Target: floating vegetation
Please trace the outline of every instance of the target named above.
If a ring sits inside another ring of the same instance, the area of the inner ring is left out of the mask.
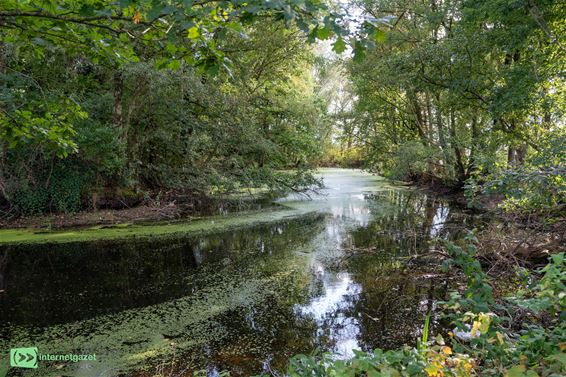
[[[97,226],[72,230],[56,231],[51,231],[27,229],[8,229],[0,230],[0,244],[22,244],[55,243],[87,242],[110,240],[121,240],[181,237],[185,235],[195,236],[216,233],[248,227],[277,222],[307,215],[311,212],[287,207],[281,206],[274,209],[236,213],[224,216],[215,216],[189,221],[148,225],[120,224],[112,226]]]

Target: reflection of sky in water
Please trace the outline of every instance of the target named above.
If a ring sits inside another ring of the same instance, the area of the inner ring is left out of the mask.
[[[344,203],[344,205],[337,205],[333,203],[330,206],[330,211],[334,217],[345,218],[352,220],[359,226],[367,226],[370,220],[370,210],[365,206],[359,204],[355,204],[350,201]]]
[[[378,309],[371,312],[375,307],[369,306],[369,312],[377,316],[374,330],[385,326],[377,335],[368,336],[368,325],[360,315],[359,303],[363,296],[367,300],[381,293],[372,291],[375,287],[363,285],[363,281],[350,268],[338,263],[354,245],[354,232],[361,231],[385,230],[388,238],[401,246],[406,237],[417,239],[415,234],[407,236],[406,231],[422,232],[424,237],[440,237],[446,232],[445,224],[452,215],[447,204],[422,196],[413,201],[411,197],[385,187],[378,177],[369,177],[353,171],[325,175],[325,187],[321,194],[310,197],[291,195],[279,201],[296,209],[326,213],[324,229],[315,235],[310,242],[310,279],[309,298],[306,304],[295,304],[292,310],[297,319],[306,320],[314,324],[315,345],[325,351],[329,351],[344,359],[354,357],[353,350],[367,348],[369,338],[374,340],[383,337],[389,337],[399,329],[390,327],[396,322],[386,315],[395,315],[380,312],[381,304],[387,303],[387,293],[377,301]],[[403,311],[425,313],[430,309],[431,302],[427,295],[407,307],[399,306]],[[392,203],[397,209],[391,212],[380,212],[379,203]],[[268,372],[273,355],[268,355],[263,361],[263,370]],[[256,329],[253,315],[245,318],[251,329]],[[379,221],[380,216],[388,218],[389,224],[383,223],[384,228],[380,230]],[[419,327],[412,322],[405,331],[409,333]],[[393,285],[390,294],[396,296],[400,287]],[[406,289],[399,294],[407,294]],[[398,325],[403,327],[402,320]]]
[[[345,272],[335,273],[326,271],[322,265],[318,264],[315,268],[315,273],[317,281],[322,283],[323,289],[323,294],[314,298],[308,305],[295,305],[295,311],[298,315],[312,318],[316,323],[318,328],[317,333],[317,337],[327,336],[334,345],[333,351],[341,354],[341,357],[348,358],[353,356],[352,349],[360,349],[357,338],[360,333],[359,323],[356,318],[345,316],[345,312],[352,307],[353,303],[352,296],[360,295],[362,287],[358,284],[353,282],[349,274]]]
[[[333,175],[328,173],[324,177],[324,182],[325,188],[319,191],[321,195],[312,195],[309,197],[298,194],[292,194],[278,201],[283,202],[288,205],[299,208],[324,212],[332,214],[335,218],[347,219],[359,226],[367,226],[371,219],[371,212],[367,205],[366,194],[382,189],[380,185],[368,185],[372,180],[382,182],[382,179],[374,176],[368,178],[367,174],[363,175],[358,171],[353,170],[345,173]]]
[[[440,204],[437,209],[433,219],[432,224],[430,231],[430,237],[437,237],[440,233],[440,232],[444,227],[445,223],[448,218],[449,212],[449,207],[443,204]]]
[[[325,176],[323,195],[314,196],[310,199],[293,195],[281,200],[295,206],[328,213],[332,215],[326,220],[323,236],[314,240],[316,251],[311,262],[311,268],[313,275],[313,288],[318,287],[311,300],[307,305],[295,305],[295,312],[297,316],[310,318],[315,321],[317,328],[316,336],[318,340],[327,339],[331,345],[332,351],[340,354],[342,358],[348,358],[353,356],[352,350],[361,348],[358,341],[361,333],[360,325],[357,318],[345,315],[355,306],[356,298],[362,291],[362,286],[354,282],[350,274],[344,271],[336,272],[327,270],[317,256],[342,253],[341,248],[351,227],[367,227],[372,219],[372,213],[366,198],[367,194],[380,189],[378,184],[373,187],[367,187],[367,175],[361,179],[353,170],[350,174],[334,175]]]
[[[312,280],[310,303],[303,305],[295,305],[294,310],[298,317],[311,319],[315,322],[317,342],[325,348],[341,355],[342,358],[353,357],[352,349],[360,349],[363,336],[360,320],[352,312],[362,292],[362,285],[353,280],[353,275],[343,269],[337,271],[329,270],[325,260],[339,260],[344,254],[343,248],[350,244],[348,241],[354,229],[367,228],[374,221],[375,211],[371,206],[376,203],[374,193],[383,190],[383,185],[367,186],[367,176],[361,178],[354,171],[349,174],[325,175],[325,188],[322,195],[309,198],[296,196],[290,196],[281,200],[294,207],[323,212],[330,214],[325,223],[325,230],[313,240],[314,250],[311,261]],[[439,237],[449,216],[449,206],[438,202],[438,207],[434,208],[433,216],[430,227],[426,232],[432,237]],[[405,203],[406,198],[400,195],[389,195],[388,199],[400,208],[404,208],[410,203]],[[425,201],[416,201],[414,211],[424,217],[428,215]],[[405,214],[395,212],[389,215],[396,218]],[[391,235],[400,242],[403,234]],[[421,305],[428,305],[425,299]]]

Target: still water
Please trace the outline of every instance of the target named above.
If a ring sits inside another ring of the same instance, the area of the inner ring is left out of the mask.
[[[229,370],[232,376],[248,376],[264,372],[284,370],[288,357],[298,353],[311,353],[315,349],[335,352],[341,357],[349,357],[354,349],[393,348],[406,344],[412,345],[420,334],[426,314],[446,294],[447,284],[441,277],[425,273],[407,263],[412,256],[428,252],[433,238],[454,238],[472,219],[445,201],[416,191],[392,186],[381,178],[355,170],[326,169],[321,171],[327,189],[310,198],[293,196],[280,200],[281,204],[295,209],[301,215],[271,224],[200,237],[180,237],[157,240],[138,240],[0,247],[0,346],[4,355],[0,363],[0,376],[8,367],[8,350],[12,347],[38,346],[39,353],[62,354],[96,354],[96,361],[68,362],[40,361],[36,370],[10,369],[8,375],[67,376],[89,376],[144,375],[191,376],[197,371],[212,377]]]

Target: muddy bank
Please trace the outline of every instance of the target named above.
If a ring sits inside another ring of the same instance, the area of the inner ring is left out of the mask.
[[[531,269],[547,263],[549,255],[566,251],[566,212],[560,207],[545,211],[531,212],[506,212],[499,206],[505,198],[501,195],[486,195],[478,198],[474,206],[470,206],[463,188],[449,186],[439,182],[407,182],[406,186],[423,193],[445,199],[465,213],[476,216],[485,225],[478,229],[472,227],[467,230],[473,233],[477,241],[478,254],[477,258],[481,261],[483,266],[492,276],[497,277],[514,273],[515,267],[519,266]]]
[[[182,212],[178,206],[167,204],[158,207],[154,206],[140,205],[139,207],[119,209],[109,209],[93,211],[82,211],[75,214],[58,214],[35,216],[25,216],[9,219],[0,220],[0,228],[30,228],[39,229],[81,227],[92,225],[108,225],[126,222],[153,221],[161,221],[181,218]]]

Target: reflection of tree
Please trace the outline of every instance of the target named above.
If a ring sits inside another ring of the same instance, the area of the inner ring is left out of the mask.
[[[0,304],[4,305],[3,303],[5,291],[6,289],[5,282],[5,278],[7,267],[7,262],[9,250],[9,247],[6,247],[0,255]]]
[[[105,242],[11,246],[10,254],[6,246],[0,248],[0,282],[6,291],[0,310],[3,319],[10,322],[44,325],[88,318],[97,315],[115,312],[134,307],[143,307],[186,295],[209,283],[210,278],[220,271],[236,270],[243,264],[253,263],[254,256],[282,252],[296,248],[307,242],[310,236],[301,230],[306,226],[316,226],[316,218],[301,221],[290,221],[272,226],[267,226],[197,238],[169,239],[149,241]]]
[[[352,245],[345,245],[346,248],[366,248],[370,247],[378,252],[386,252],[392,255],[407,255],[427,251],[431,236],[433,227],[437,227],[440,231],[436,236],[446,236],[450,230],[442,225],[450,223],[453,211],[448,210],[442,224],[434,224],[435,217],[440,211],[444,211],[449,207],[446,201],[412,191],[393,190],[366,196],[369,201],[368,206],[372,214],[372,219],[366,227],[360,227],[352,232]]]
[[[274,237],[264,251],[264,256],[256,255],[252,260],[254,278],[261,276],[271,283],[265,286],[264,298],[259,302],[248,300],[236,309],[227,311],[216,318],[215,329],[226,329],[225,336],[217,343],[206,343],[196,350],[191,350],[190,355],[196,364],[207,366],[209,370],[230,370],[232,375],[253,375],[266,366],[279,370],[284,369],[290,357],[298,353],[310,353],[316,346],[314,335],[318,329],[315,322],[295,317],[294,307],[307,299],[311,278],[306,262],[308,259],[295,252],[309,246],[312,236],[323,231],[323,222],[294,222],[291,226],[272,228]],[[239,271],[245,266],[235,264]],[[290,238],[294,242],[285,242],[286,237]],[[304,232],[305,225],[309,227],[309,232]],[[265,243],[265,238],[259,238],[260,243]]]
[[[359,296],[349,314],[358,317],[361,328],[359,342],[362,347],[368,350],[377,347],[388,349],[396,348],[405,344],[413,344],[420,333],[427,312],[433,308],[434,300],[443,297],[445,289],[441,281],[423,278],[413,273],[402,270],[398,264],[392,260],[388,261],[378,257],[365,255],[352,262],[358,272],[353,277],[362,288]]]
[[[449,226],[456,211],[452,210],[446,201],[412,191],[391,190],[371,197],[368,205],[372,214],[371,220],[366,227],[359,227],[352,232],[351,243],[342,245],[352,253],[348,261],[348,269],[355,272],[351,277],[363,288],[346,315],[358,318],[360,330],[358,340],[359,345],[368,350],[376,347],[391,349],[407,344],[412,344],[420,334],[427,312],[433,309],[435,299],[443,297],[445,290],[443,282],[422,276],[416,271],[407,271],[398,256],[427,252],[432,236],[443,237],[450,237],[454,229]]]
[[[310,245],[312,236],[323,230],[320,217],[301,220],[292,220],[273,226],[265,226],[196,239],[118,245],[114,243],[91,245],[90,249],[73,245],[42,249],[36,259],[23,257],[32,253],[22,247],[14,251],[9,260],[8,284],[21,294],[24,280],[40,294],[50,294],[43,303],[35,296],[20,300],[10,297],[16,311],[9,312],[7,307],[2,307],[2,319],[22,313],[25,322],[35,320],[34,314],[25,312],[32,307],[43,314],[51,314],[42,308],[55,308],[56,312],[48,320],[56,321],[83,298],[77,297],[74,304],[65,300],[79,292],[86,292],[90,297],[82,302],[92,306],[91,311],[113,310],[112,314],[71,322],[76,312],[64,317],[65,324],[45,326],[36,334],[14,324],[2,323],[16,329],[17,339],[6,336],[7,341],[42,345],[48,343],[56,352],[66,352],[79,347],[105,354],[104,362],[122,371],[145,364],[169,362],[174,353],[182,355],[181,371],[192,365],[192,369],[215,363],[219,368],[229,364],[242,375],[251,375],[261,369],[262,361],[268,360],[282,367],[291,354],[311,351],[314,323],[296,323],[293,311],[294,304],[305,299],[309,281],[308,258],[299,251]],[[158,304],[151,304],[131,310],[115,310],[112,300],[118,300],[120,305],[130,304],[129,298],[119,301],[128,287],[139,287],[131,291],[137,301],[161,299]],[[40,269],[40,263],[46,263],[49,257],[54,270]],[[203,259],[199,267],[194,259],[194,252],[197,248]],[[88,292],[94,282],[109,288]],[[54,293],[39,284],[49,285],[50,289],[66,288]],[[147,360],[146,353],[155,353],[156,360]],[[72,278],[78,279],[75,285],[65,286]],[[54,337],[58,338],[56,344],[49,341]],[[140,354],[141,360],[131,357]],[[77,270],[66,270],[69,265]],[[116,276],[119,272],[129,276]]]

